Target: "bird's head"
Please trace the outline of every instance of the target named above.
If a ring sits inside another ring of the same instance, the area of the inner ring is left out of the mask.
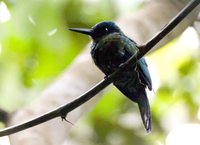
[[[120,29],[114,22],[108,21],[105,21],[98,23],[91,28],[92,29],[76,28],[69,28],[69,30],[77,32],[91,36],[91,38],[95,41],[97,41],[102,38],[102,37],[115,32],[120,33],[122,33]]]

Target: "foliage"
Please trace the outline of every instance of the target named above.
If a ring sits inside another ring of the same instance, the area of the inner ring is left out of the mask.
[[[0,22],[0,93],[1,91],[0,104],[1,107],[11,111],[32,101],[38,92],[44,88],[49,83],[68,66],[89,40],[84,37],[80,37],[76,33],[72,34],[65,30],[67,27],[89,27],[98,22],[107,19],[113,19],[120,14],[114,7],[113,1],[109,0],[96,1],[88,0],[54,0],[48,1],[30,0],[26,1],[20,0],[14,0],[10,1],[5,1],[11,14],[10,20],[5,22]],[[183,46],[178,38],[161,49],[151,54],[146,58],[149,60],[149,66],[152,71],[153,81],[155,92],[150,98],[153,118],[153,130],[151,134],[146,135],[145,131],[142,124],[137,106],[126,98],[116,89],[112,87],[107,90],[104,96],[91,112],[84,118],[80,124],[80,129],[75,128],[71,135],[71,140],[75,140],[79,145],[84,140],[85,144],[112,145],[120,145],[124,144],[129,145],[135,144],[144,145],[158,144],[164,141],[169,131],[178,124],[192,122],[198,122],[200,118],[198,117],[200,99],[199,98],[200,93],[199,84],[200,76],[199,53],[199,49],[193,49]]]
[[[108,12],[111,6],[108,1],[100,1],[98,5],[88,7],[86,2],[79,0],[67,1],[63,0],[57,1],[37,1],[33,0],[25,1],[22,0],[18,1],[5,1],[8,7],[10,14],[10,20],[0,24],[0,41],[1,51],[0,62],[1,72],[0,78],[1,82],[0,87],[1,95],[0,102],[0,106],[9,110],[12,110],[23,104],[31,101],[37,93],[41,89],[59,74],[67,67],[88,41],[85,37],[77,37],[77,35],[69,33],[70,32],[65,29],[71,26],[85,25],[85,27],[89,27],[95,23],[104,19],[112,19],[114,16],[114,12]],[[89,11],[93,12],[99,17],[94,17]]]

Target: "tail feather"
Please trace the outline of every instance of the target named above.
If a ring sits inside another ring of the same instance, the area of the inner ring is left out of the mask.
[[[152,122],[151,117],[151,115],[149,102],[145,91],[144,90],[144,94],[142,91],[141,96],[140,94],[137,100],[137,101],[139,108],[142,120],[145,128],[148,133],[151,132],[151,120]]]

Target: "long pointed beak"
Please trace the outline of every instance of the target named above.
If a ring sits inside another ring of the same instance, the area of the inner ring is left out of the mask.
[[[91,35],[91,29],[77,28],[69,28],[69,30],[73,31],[84,34],[89,35]]]

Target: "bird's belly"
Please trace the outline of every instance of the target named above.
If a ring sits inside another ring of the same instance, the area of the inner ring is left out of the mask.
[[[113,83],[123,94],[132,100],[136,102],[137,100],[138,95],[138,91],[144,91],[145,89],[145,88],[142,84],[141,80],[139,78],[137,70],[134,68],[127,70],[122,72],[117,75],[118,76],[114,78]]]

